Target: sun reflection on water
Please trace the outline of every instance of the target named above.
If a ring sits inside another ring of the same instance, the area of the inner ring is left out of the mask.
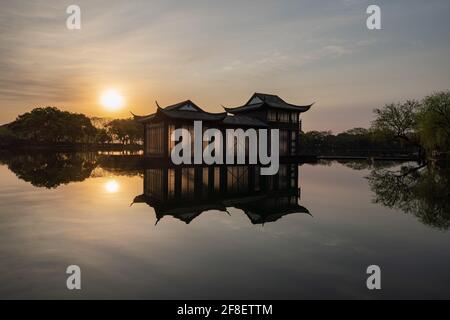
[[[106,191],[109,193],[114,193],[118,192],[120,186],[116,180],[108,180],[110,181],[106,182],[105,187],[104,185]]]

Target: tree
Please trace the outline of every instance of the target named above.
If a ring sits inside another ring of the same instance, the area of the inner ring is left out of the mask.
[[[141,142],[143,139],[143,127],[141,124],[130,118],[128,119],[117,119],[109,122],[107,126],[109,131],[115,139],[119,140],[123,144],[129,144],[133,143],[133,144]]]
[[[358,149],[360,150],[365,149],[369,149],[371,145],[372,137],[371,133],[368,129],[357,127],[359,128],[353,128],[339,134],[335,138],[335,144],[337,148],[346,149],[354,149],[352,150]]]
[[[113,139],[111,135],[108,131],[108,130],[103,128],[101,129],[97,129],[96,138],[95,136],[95,141],[98,143],[104,144],[105,143],[110,143],[114,140]]]
[[[300,134],[299,146],[301,154],[330,155],[337,155],[341,156],[348,155],[377,155],[403,153],[410,153],[414,151],[412,147],[403,143],[403,140],[393,138],[385,132],[382,135],[380,130],[368,129],[358,127],[342,132],[334,136],[330,131],[312,131]]]
[[[415,100],[408,100],[403,103],[393,103],[385,105],[382,109],[374,109],[374,113],[376,114],[376,118],[372,123],[372,129],[377,140],[386,140],[391,137],[396,138],[411,146],[413,146],[417,149],[419,158],[425,158],[425,150],[420,142],[418,132],[418,117],[421,106],[419,102]]]
[[[72,113],[66,111],[62,111],[54,107],[47,107],[43,108],[36,108],[31,111],[18,116],[16,120],[6,126],[11,132],[21,139],[30,140],[37,142],[53,143],[64,142],[74,143],[87,142],[92,142],[96,134],[97,130],[92,124],[89,118],[82,114]]]
[[[344,132],[342,133],[354,136],[363,136],[371,134],[369,130],[365,128],[357,127],[358,128],[354,128],[347,130]]]
[[[422,102],[418,118],[418,129],[421,143],[427,150],[430,154],[434,151],[441,153],[450,153],[450,91],[439,92],[426,97]]]
[[[17,141],[17,138],[11,130],[6,126],[0,126],[0,146],[6,146],[12,144]]]
[[[416,134],[417,122],[417,117],[420,105],[418,101],[414,100],[409,100],[404,103],[393,103],[385,105],[382,109],[374,109],[374,113],[376,114],[376,118],[372,123],[372,128],[377,131],[402,139],[407,142],[417,145],[417,138]]]

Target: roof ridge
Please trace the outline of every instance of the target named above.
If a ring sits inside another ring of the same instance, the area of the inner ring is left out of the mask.
[[[259,92],[255,92],[254,95],[260,95],[271,96],[275,96],[279,97],[278,95],[274,94],[265,93]]]
[[[181,107],[186,104],[190,104],[201,111],[201,112],[212,115],[222,115],[227,113],[225,112],[212,112],[206,111],[202,108],[196,104],[196,103],[189,99],[185,100],[162,108],[163,111],[171,111],[176,108]],[[166,108],[171,108],[169,109]]]
[[[165,106],[166,107],[160,108],[164,110],[168,108],[177,107],[189,102],[195,105],[195,103],[194,103],[189,99],[181,101],[180,102]]]
[[[262,93],[258,93],[258,92],[253,95],[262,96],[265,98],[268,97],[272,97],[277,98],[283,101],[284,101],[281,97],[275,94]]]

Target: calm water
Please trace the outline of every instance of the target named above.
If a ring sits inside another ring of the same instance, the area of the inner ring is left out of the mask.
[[[148,298],[152,299],[237,298],[273,299],[292,298],[450,298],[450,246],[449,177],[447,168],[426,168],[394,176],[385,170],[399,170],[400,164],[369,164],[365,162],[306,164],[294,169],[285,167],[278,182],[267,180],[261,190],[258,183],[261,177],[249,174],[252,169],[226,169],[225,173],[187,170],[180,172],[152,169],[141,172],[102,168],[95,155],[23,156],[8,156],[0,160],[0,298]],[[376,292],[366,289],[366,267],[373,263],[382,268],[382,290]],[[79,265],[82,271],[82,291],[66,290],[66,266]],[[210,184],[199,191],[197,183],[206,173],[217,178],[207,178]],[[223,187],[218,181],[227,176],[227,191],[214,192]]]

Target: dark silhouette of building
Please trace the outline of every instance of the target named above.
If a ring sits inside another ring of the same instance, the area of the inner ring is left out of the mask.
[[[259,129],[263,128],[272,129],[279,129],[279,138],[280,158],[298,157],[299,134],[301,130],[301,123],[300,114],[309,110],[312,105],[294,105],[286,102],[276,95],[256,93],[244,105],[232,108],[226,108],[224,113],[210,113],[203,110],[190,100],[185,101],[163,108],[158,105],[155,113],[145,116],[135,116],[135,119],[144,125],[144,156],[170,161],[170,152],[175,144],[170,138],[173,131],[178,128],[184,128],[190,131],[193,137],[194,121],[201,120],[203,124],[203,130],[210,128],[220,129],[225,137],[225,130],[241,128],[245,130],[249,128]]]

